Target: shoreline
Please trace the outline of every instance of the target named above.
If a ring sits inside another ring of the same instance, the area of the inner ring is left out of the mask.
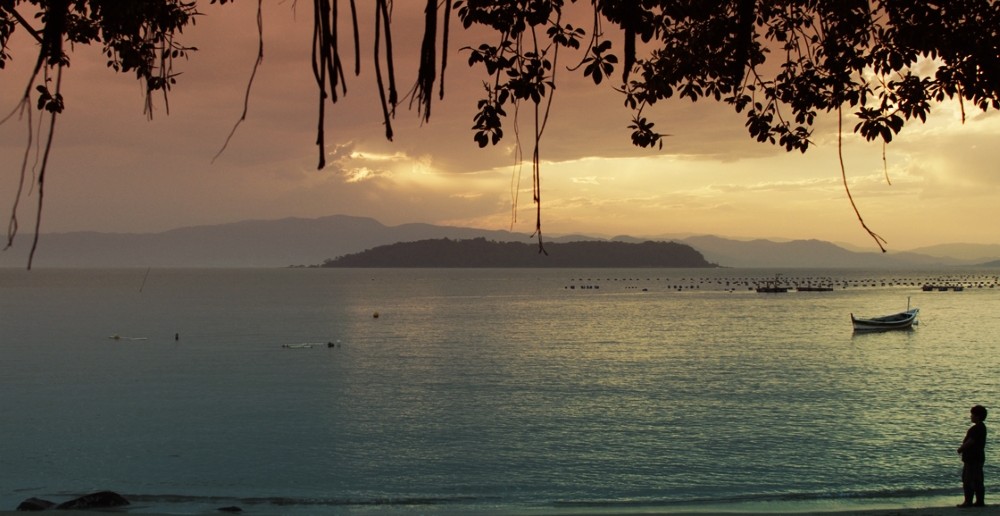
[[[654,511],[650,512],[641,510],[624,512],[601,510],[577,512],[554,512],[542,511],[489,513],[495,516],[504,515],[512,516],[518,515],[542,516],[546,515],[569,516],[589,516],[619,514],[640,514],[644,516],[704,516],[710,514],[722,514],[726,516],[757,516],[769,514],[804,516],[949,516],[953,515],[1000,516],[1000,505],[988,505],[984,507],[965,508],[949,507],[905,508],[895,509],[849,509],[825,511],[817,510],[803,512],[733,511],[718,512],[713,510],[701,511],[664,512]],[[157,516],[174,516],[179,513],[132,511],[125,507],[120,510],[58,510],[39,511],[44,514],[51,513],[63,516],[113,516],[132,515]],[[184,514],[191,515],[236,514],[259,515],[273,513],[256,511],[252,509],[237,513],[227,513],[216,509]],[[6,510],[0,512],[0,516],[23,516],[25,511]]]
[[[505,505],[452,503],[432,504],[413,503],[335,504],[288,503],[287,499],[209,497],[196,500],[184,500],[124,496],[131,504],[117,507],[60,510],[53,507],[39,512],[70,516],[203,516],[225,514],[238,514],[252,516],[370,515],[391,516],[629,516],[756,516],[767,515],[790,516],[950,516],[969,515],[1000,516],[1000,503],[989,503],[983,507],[962,508],[955,505],[961,501],[961,493],[939,493],[933,495],[860,499],[847,497],[800,500],[765,500],[730,502],[692,502],[673,505],[637,504],[573,504]],[[4,499],[0,516],[13,516],[25,513],[15,509],[20,502]]]
[[[769,510],[763,506],[758,510],[749,510],[745,508],[726,510],[716,506],[700,510],[688,508],[672,511],[654,508],[633,508],[625,510],[604,508],[596,509],[542,509],[518,511],[505,511],[501,510],[472,513],[496,516],[547,516],[594,516],[620,514],[625,515],[661,516],[703,516],[711,514],[721,514],[727,516],[757,516],[769,514],[804,516],[953,516],[963,515],[976,516],[1000,516],[1000,505],[989,504],[984,507],[962,508],[954,506],[906,507],[894,508],[845,508],[790,510]],[[164,512],[162,508],[135,506],[125,506],[117,509],[71,510],[51,509],[39,512],[46,514],[50,513],[65,516],[112,516],[133,515],[158,516],[234,514],[263,515],[281,514],[270,510],[252,507],[241,512],[230,513],[214,509],[207,509],[191,512]],[[25,511],[7,510],[0,510],[0,516],[21,516]],[[453,514],[446,510],[443,514]],[[330,511],[319,511],[326,514]]]

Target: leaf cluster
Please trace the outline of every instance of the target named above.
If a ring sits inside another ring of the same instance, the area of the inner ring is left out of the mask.
[[[505,106],[526,101],[538,106],[555,88],[555,61],[559,47],[578,49],[585,30],[568,24],[563,25],[559,19],[563,5],[562,0],[511,0],[507,1],[461,0],[454,3],[459,19],[465,28],[480,24],[496,31],[499,40],[461,49],[468,52],[468,66],[483,66],[490,79],[484,83],[485,97],[477,103],[478,111],[474,117],[474,139],[480,147],[498,143],[503,137],[502,120],[506,113]]]
[[[171,0],[5,0],[0,6],[0,68],[12,57],[7,50],[7,43],[19,28],[29,33],[40,42],[37,59],[41,66],[51,69],[70,66],[70,59],[65,45],[100,45],[107,60],[107,66],[117,72],[132,73],[145,84],[147,93],[147,113],[151,114],[148,94],[157,91],[167,92],[176,81],[177,72],[173,72],[173,59],[185,58],[196,48],[183,46],[175,38],[186,26],[194,23],[197,13],[195,1]],[[39,106],[51,111],[51,104],[39,101]],[[224,3],[233,0],[211,0]]]
[[[955,0],[941,3],[918,0],[590,0],[595,24],[581,62],[582,75],[600,86],[622,62],[620,89],[627,107],[635,111],[631,126],[633,143],[644,148],[662,143],[661,136],[641,113],[645,107],[670,98],[722,101],[746,117],[745,125],[751,139],[803,152],[807,151],[818,114],[852,107],[859,121],[854,130],[867,139],[889,142],[911,118],[926,121],[934,102],[956,98],[981,110],[1000,109],[1000,3],[989,0]],[[487,73],[496,80],[485,105],[494,105],[510,97],[536,101],[556,87],[535,73],[534,56],[519,52],[516,36],[541,27],[565,39],[565,28],[557,23],[565,6],[561,0],[468,1],[457,9],[466,27],[478,24],[494,29],[501,39],[501,45],[485,44],[471,51],[469,65],[485,64]],[[495,120],[486,127],[475,125],[476,139],[482,146],[484,129],[491,138],[503,132]],[[612,25],[624,39],[619,49],[605,33]],[[574,29],[571,40],[574,44],[587,36],[582,29]],[[567,40],[550,39],[553,44],[564,44]],[[509,97],[496,93],[507,88]]]

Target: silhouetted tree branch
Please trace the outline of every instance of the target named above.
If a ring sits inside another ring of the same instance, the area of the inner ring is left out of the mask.
[[[541,249],[540,143],[555,85],[559,47],[583,51],[577,70],[598,85],[611,80],[621,62],[620,82],[613,86],[631,111],[631,142],[640,147],[662,147],[664,135],[643,114],[644,108],[673,97],[724,102],[746,117],[745,126],[752,139],[803,152],[808,150],[818,114],[835,113],[841,125],[845,107],[859,120],[853,130],[864,138],[889,143],[909,120],[926,121],[934,102],[957,98],[965,119],[965,102],[983,111],[1000,107],[1000,3],[993,0],[836,0],[594,0],[578,3],[593,10],[593,26],[589,38],[584,29],[562,23],[566,0],[426,0],[417,80],[410,96],[424,122],[430,120],[434,80],[440,80],[442,97],[449,23],[453,11],[465,29],[475,27],[493,32],[492,41],[464,48],[470,66],[483,69],[489,78],[473,118],[473,139],[481,148],[502,141],[504,119],[517,116],[519,104],[530,101],[534,111],[533,184],[537,232]],[[64,108],[58,78],[69,59],[63,52],[63,42],[102,45],[112,70],[132,73],[147,86],[146,114],[152,116],[152,93],[166,94],[177,81],[172,61],[194,51],[174,39],[198,14],[194,0],[0,0],[0,69],[8,61],[7,42],[18,27],[40,42],[37,65],[17,114],[37,90],[39,108],[50,116],[43,156],[48,157],[57,114]],[[320,169],[325,166],[325,119],[328,100],[335,104],[347,91],[337,30],[341,0],[314,0],[312,65],[319,94],[317,136]],[[392,0],[374,0],[374,64],[387,140],[393,137],[391,122],[398,104],[391,33]],[[346,0],[350,8],[356,75],[360,72],[359,28],[355,0]],[[604,31],[613,28],[620,33],[623,44],[620,62],[612,39]],[[8,231],[8,246],[17,232],[17,195]],[[36,178],[40,200],[47,160],[43,157]],[[441,58],[440,76],[436,70],[439,29]],[[41,28],[33,28],[27,20],[33,13]],[[882,247],[883,240],[860,221],[864,227]],[[56,77],[55,91],[49,90],[49,77]],[[40,231],[40,202],[34,230]],[[209,0],[222,5],[236,0]]]

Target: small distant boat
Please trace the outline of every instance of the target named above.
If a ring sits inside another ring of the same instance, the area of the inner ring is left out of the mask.
[[[905,311],[894,314],[870,318],[858,318],[851,314],[852,325],[855,332],[872,331],[879,331],[903,329],[907,329],[912,327],[916,319],[919,312],[919,308],[913,308]]]
[[[311,343],[302,343],[298,344],[283,344],[281,347],[289,349],[307,349],[311,348],[315,345]]]
[[[763,286],[759,286],[756,288],[756,292],[761,293],[786,293],[790,290],[787,286],[783,286],[780,282],[780,274],[777,273],[774,280],[767,280]]]

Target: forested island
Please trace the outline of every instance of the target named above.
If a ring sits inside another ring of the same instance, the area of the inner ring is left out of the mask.
[[[632,243],[608,241],[584,241],[561,243],[546,243],[545,248],[547,254],[540,253],[537,244],[531,243],[490,241],[484,238],[464,239],[443,238],[398,243],[380,246],[361,252],[326,260],[320,267],[365,267],[518,268],[526,267],[577,268],[714,268],[719,266],[706,261],[702,254],[690,246],[674,242],[654,242]]]

